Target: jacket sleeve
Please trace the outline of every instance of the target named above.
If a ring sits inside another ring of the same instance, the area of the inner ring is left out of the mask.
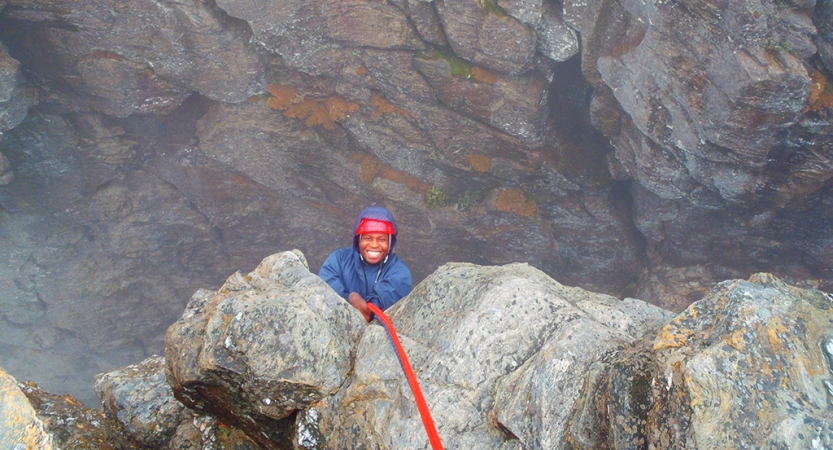
[[[384,311],[410,292],[412,285],[412,277],[409,269],[406,264],[397,258],[383,273],[380,279],[376,284],[375,287],[365,300],[374,304]]]
[[[322,266],[319,272],[319,277],[323,279],[327,284],[331,286],[333,290],[346,300],[348,299],[350,292],[347,291],[345,280],[343,278],[343,271],[341,268],[342,263],[339,249],[330,254]]]

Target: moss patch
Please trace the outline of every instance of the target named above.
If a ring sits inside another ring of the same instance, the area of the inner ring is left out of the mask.
[[[440,188],[436,187],[432,187],[425,195],[425,200],[429,207],[440,207],[445,206],[448,200],[448,196],[442,192]]]
[[[465,60],[455,55],[446,53],[436,48],[431,55],[422,54],[418,56],[427,59],[443,59],[449,62],[450,68],[450,73],[455,76],[468,80],[473,80],[490,84],[494,83],[498,80],[498,75],[483,68],[476,66]]]

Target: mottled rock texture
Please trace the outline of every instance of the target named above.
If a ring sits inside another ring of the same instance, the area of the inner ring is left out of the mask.
[[[100,409],[91,409],[84,406],[80,401],[69,395],[57,395],[46,391],[33,382],[28,382],[20,387],[34,409],[38,417],[43,423],[46,431],[52,436],[53,448],[67,450],[108,449],[132,450],[143,448],[126,433],[121,425],[111,418],[106,416]]]
[[[385,205],[397,215],[403,232],[397,250],[420,281],[449,260],[494,265],[525,261],[563,283],[621,297],[635,296],[680,312],[719,282],[764,271],[830,291],[833,284],[833,161],[833,77],[831,73],[831,1],[645,2],[630,0],[442,0],[187,1],[1,0],[0,9],[0,173],[0,271],[0,332],[5,338],[0,357],[7,371],[94,404],[91,376],[162,352],[164,329],[179,317],[189,295],[198,287],[218,288],[228,273],[249,271],[270,253],[300,247],[314,272],[332,249],[349,244],[353,216],[368,204]]]
[[[95,390],[107,414],[120,422],[128,434],[143,447],[162,448],[168,443],[184,419],[191,418],[186,409],[174,396],[166,380],[165,369],[165,358],[156,356],[145,360],[138,364],[125,367],[99,375],[95,378]]]
[[[167,378],[177,399],[192,409],[213,415],[248,432],[249,436],[266,448],[279,448],[273,443],[280,440],[281,432],[295,411],[338,390],[351,369],[358,339],[364,322],[359,313],[340,297],[317,276],[309,273],[303,255],[296,251],[272,255],[246,276],[236,272],[215,295],[202,290],[194,295],[182,318],[169,328],[166,341]]]
[[[34,409],[27,399],[14,377],[13,377],[0,368],[0,444],[4,450],[21,448],[43,450],[51,450],[53,446],[52,436],[47,432],[43,423],[37,416]]]
[[[607,354],[664,325],[673,314],[637,300],[623,302],[608,296],[563,286],[536,269],[522,263],[490,268],[466,264],[447,264],[427,278],[389,312],[418,377],[445,448],[558,448],[566,442],[572,408],[581,396],[586,370]],[[319,417],[318,429],[328,440],[315,448],[424,448],[428,442],[412,396],[384,329],[371,324],[361,339],[352,376],[336,395],[314,407]]]

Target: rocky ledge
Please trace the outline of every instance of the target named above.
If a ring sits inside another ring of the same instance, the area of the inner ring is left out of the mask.
[[[766,273],[726,282],[678,315],[636,299],[622,299],[562,285],[530,265],[481,266],[451,262],[439,268],[388,311],[415,370],[445,447],[478,449],[573,448],[830,448],[833,444],[833,298],[829,293],[792,287]],[[55,405],[73,406],[71,398],[58,398],[3,375],[2,417],[0,432],[6,442],[37,442],[28,448],[51,448],[52,441],[79,442],[79,429],[115,448],[210,449],[327,449],[348,448],[415,449],[429,446],[415,403],[384,329],[375,322],[365,326],[362,317],[307,268],[306,259],[298,250],[269,256],[250,274],[234,273],[218,291],[198,290],[180,319],[167,330],[166,355],[97,376],[95,385],[106,415],[76,406],[76,414],[60,413]]]

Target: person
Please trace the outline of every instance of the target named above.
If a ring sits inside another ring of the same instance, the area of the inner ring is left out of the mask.
[[[412,278],[409,268],[393,251],[397,241],[398,228],[392,213],[384,207],[372,206],[363,210],[355,221],[352,246],[339,249],[330,254],[319,271],[319,276],[363,315],[366,321],[372,320],[373,316],[367,306],[368,301],[384,311],[410,292],[412,284]]]

